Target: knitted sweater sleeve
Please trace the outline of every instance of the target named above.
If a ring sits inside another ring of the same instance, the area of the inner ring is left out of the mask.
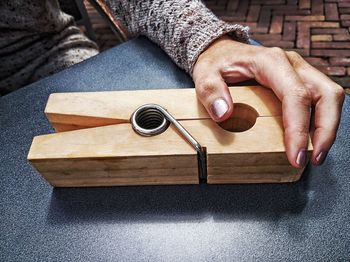
[[[240,25],[227,23],[219,19],[199,0],[179,0],[175,1],[165,0],[106,0],[107,4],[116,17],[128,30],[133,35],[144,35],[157,44],[173,59],[176,64],[191,74],[195,63],[199,55],[216,39],[223,35],[227,34],[231,36],[236,40],[243,42],[248,42],[248,28]]]

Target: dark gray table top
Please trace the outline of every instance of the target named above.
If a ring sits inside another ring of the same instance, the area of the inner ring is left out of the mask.
[[[25,159],[33,136],[52,132],[43,112],[49,94],[53,92],[161,88],[181,88],[194,86],[190,78],[175,66],[163,52],[143,37],[121,45],[64,71],[0,98],[0,261],[203,261],[223,260],[254,261],[350,261],[350,178],[349,163],[350,136],[349,132],[350,98],[346,97],[341,124],[337,139],[324,165],[320,167],[308,167],[301,180],[293,184],[163,186],[54,189],[42,179]]]

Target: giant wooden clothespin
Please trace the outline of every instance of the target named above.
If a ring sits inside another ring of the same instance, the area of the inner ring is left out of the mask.
[[[292,167],[287,160],[283,138],[281,103],[269,89],[257,86],[251,87],[230,87],[230,91],[235,103],[233,116],[228,120],[219,124],[214,122],[197,99],[194,89],[171,89],[136,91],[122,91],[75,93],[56,93],[50,95],[45,111],[48,118],[57,133],[38,136],[34,138],[27,158],[51,185],[59,187],[128,185],[189,184],[199,184],[198,157],[197,152],[171,123],[161,134],[146,137],[135,132],[130,122],[131,115],[142,105],[153,103],[163,107],[198,141],[205,150],[206,158],[206,174],[203,181],[212,184],[237,183],[269,183],[292,182],[298,180],[303,170]],[[147,128],[162,124],[162,115],[146,112],[137,120]],[[313,149],[309,146],[309,152]]]

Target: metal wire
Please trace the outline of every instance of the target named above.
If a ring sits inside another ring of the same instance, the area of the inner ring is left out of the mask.
[[[198,156],[199,174],[201,179],[206,179],[207,175],[206,164],[206,155],[205,150],[193,136],[171,115],[166,109],[159,105],[155,104],[145,104],[134,111],[132,115],[130,120],[133,128],[135,132],[143,136],[151,136],[159,134],[165,131],[168,127],[170,123],[174,125],[185,139],[190,143],[197,152]]]

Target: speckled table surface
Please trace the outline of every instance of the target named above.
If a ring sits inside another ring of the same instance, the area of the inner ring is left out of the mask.
[[[301,180],[291,184],[244,185],[219,185],[123,187],[54,189],[36,172],[25,159],[33,136],[52,132],[43,112],[49,93],[61,91],[80,91],[193,87],[191,79],[175,66],[163,52],[143,37],[121,45],[60,73],[35,83],[0,99],[0,261],[221,261],[349,261],[350,257],[350,118],[350,98],[346,97],[341,124],[337,139],[324,165],[320,167],[308,167]]]

